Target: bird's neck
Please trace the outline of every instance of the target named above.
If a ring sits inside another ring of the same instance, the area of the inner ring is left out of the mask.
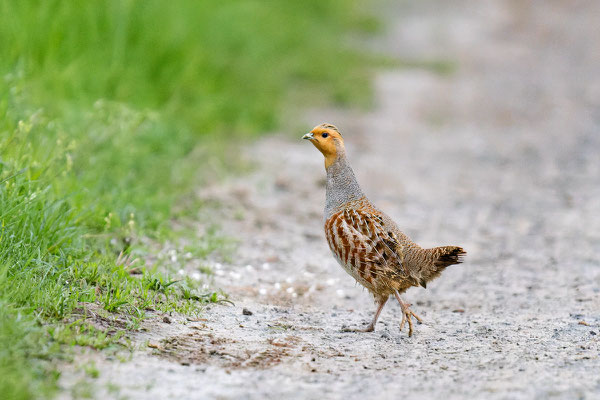
[[[342,206],[348,202],[361,199],[364,195],[357,181],[353,171],[349,163],[346,158],[345,153],[341,152],[330,165],[326,167],[327,176],[326,191],[325,220],[333,214]]]

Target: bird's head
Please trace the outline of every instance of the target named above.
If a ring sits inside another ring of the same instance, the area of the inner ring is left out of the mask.
[[[340,155],[345,153],[344,143],[341,135],[338,129],[333,125],[326,123],[317,126],[308,133],[303,136],[303,139],[310,140],[315,147],[325,156],[325,167],[328,168],[336,159]]]

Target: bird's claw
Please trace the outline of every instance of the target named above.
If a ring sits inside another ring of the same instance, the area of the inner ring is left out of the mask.
[[[413,317],[419,322],[417,323],[422,323],[422,319],[410,309],[411,304],[404,304],[406,305],[402,307],[402,319],[400,325],[400,331],[402,331],[405,324],[408,322],[409,329],[408,336],[411,337],[413,332],[413,326],[412,317]]]

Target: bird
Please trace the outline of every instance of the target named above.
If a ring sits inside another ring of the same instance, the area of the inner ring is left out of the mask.
[[[390,217],[370,202],[363,192],[348,161],[342,135],[336,126],[324,122],[305,134],[302,138],[310,141],[324,156],[326,175],[326,197],[324,213],[324,227],[326,240],[333,255],[343,269],[372,294],[377,307],[372,321],[364,328],[344,328],[343,331],[362,332],[372,332],[387,301],[393,296],[398,302],[402,310],[401,331],[407,322],[409,338],[413,333],[413,318],[421,324],[423,320],[411,310],[411,304],[403,301],[400,295],[413,286],[426,288],[428,282],[438,277],[445,268],[451,265],[461,263],[467,252],[460,246],[446,246],[427,249],[421,247],[404,234]]]

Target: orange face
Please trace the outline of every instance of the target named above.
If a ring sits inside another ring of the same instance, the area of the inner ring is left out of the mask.
[[[317,126],[310,132],[304,135],[303,138],[311,141],[314,146],[325,156],[325,166],[326,168],[334,162],[337,156],[338,149],[343,148],[344,146],[342,137],[337,128],[330,124],[322,124]]]

